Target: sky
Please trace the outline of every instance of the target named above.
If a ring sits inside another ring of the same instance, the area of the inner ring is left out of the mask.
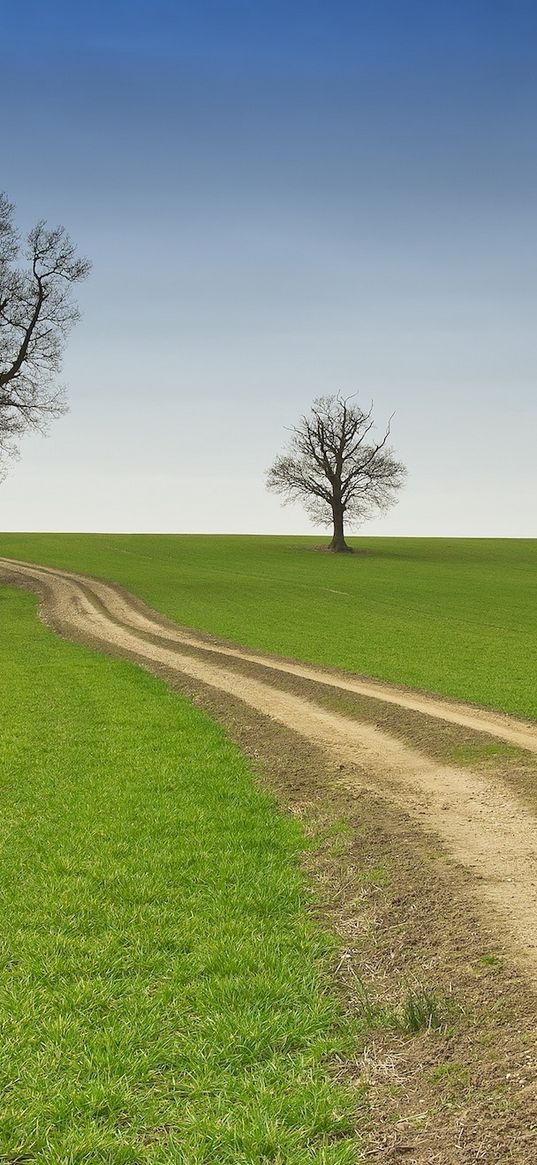
[[[533,0],[159,0],[28,1],[23,6],[0,0],[3,88],[1,185],[16,205],[18,223],[26,231],[39,217],[64,224],[94,269],[78,295],[84,317],[68,341],[62,379],[68,387],[70,415],[54,423],[48,437],[28,436],[0,491],[0,527],[9,530],[309,533],[311,525],[299,505],[283,507],[265,488],[265,470],[286,442],[287,430],[319,395],[340,391],[373,408],[380,427],[393,412],[392,443],[409,472],[398,506],[363,525],[364,534],[537,537],[536,218],[537,6]]]

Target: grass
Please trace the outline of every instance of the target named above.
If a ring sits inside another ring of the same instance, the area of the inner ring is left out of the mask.
[[[444,1000],[439,999],[433,991],[425,987],[418,986],[408,988],[402,1003],[400,1013],[400,1021],[402,1029],[413,1035],[423,1030],[441,1030],[446,1024],[446,1018],[449,1010]]]
[[[353,1165],[360,1155],[353,1128],[361,1097],[330,1078],[325,1059],[354,1047],[354,1035],[330,988],[328,969],[333,943],[312,921],[298,860],[306,843],[300,824],[279,814],[271,798],[256,790],[245,760],[217,725],[144,672],[57,639],[36,621],[34,597],[5,588],[0,590],[1,635],[0,757],[2,812],[0,826],[0,1161],[74,1165],[79,1163],[213,1165]],[[81,568],[96,569],[97,563],[78,541]],[[35,544],[35,557],[46,557],[43,544]]]
[[[367,1031],[372,1032],[388,1028],[398,1030],[407,1035],[416,1035],[425,1031],[447,1031],[448,1021],[454,1017],[454,1008],[451,1002],[440,996],[433,990],[418,983],[402,989],[398,1000],[389,1002],[372,997],[366,985],[359,979],[355,980],[355,1005]]]
[[[158,609],[185,624],[256,648],[332,666],[537,718],[537,620],[537,540],[445,539],[354,539],[354,545],[366,553],[340,557],[314,553],[320,538],[223,536],[6,534],[0,538],[0,553],[79,570],[119,581]]]

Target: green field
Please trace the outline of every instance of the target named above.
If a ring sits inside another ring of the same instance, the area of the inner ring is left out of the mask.
[[[113,1165],[176,1162],[182,1165],[344,1165],[357,1160],[353,1117],[358,1098],[330,1079],[324,1058],[355,1044],[328,983],[330,941],[310,920],[299,861],[305,842],[299,824],[281,816],[270,798],[257,792],[245,761],[218,726],[143,671],[58,639],[37,622],[34,596],[1,587],[0,740],[2,800],[0,866],[0,1088],[0,1161],[73,1165],[84,1162]],[[65,554],[83,568],[108,570],[115,544],[77,540]],[[38,540],[32,547],[36,557],[62,557],[60,552]],[[29,540],[18,543],[18,552],[30,555]]]
[[[0,540],[0,553],[76,569],[119,581],[161,611],[183,623],[250,646],[457,697],[526,716],[537,718],[537,540],[447,539],[354,539],[354,545],[366,553],[348,557],[315,553],[321,539],[242,536],[52,535],[6,534]]]

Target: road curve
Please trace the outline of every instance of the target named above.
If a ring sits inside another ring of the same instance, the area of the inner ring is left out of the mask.
[[[323,708],[308,691],[307,699],[278,687],[279,674],[285,673],[342,691],[355,693],[426,714],[432,719],[470,728],[537,753],[537,726],[508,716],[299,663],[289,662],[226,644],[178,626],[114,584],[71,572],[0,558],[0,581],[31,587],[41,595],[41,618],[57,632],[127,656],[152,670],[175,671],[238,699],[323,749],[333,760],[344,763],[341,780],[370,789],[403,809],[417,824],[437,832],[449,854],[475,874],[475,894],[485,906],[493,906],[515,954],[522,959],[533,977],[537,978],[537,819],[525,805],[493,779],[440,764],[380,729]],[[255,678],[237,667],[238,659],[257,664]]]
[[[505,714],[385,683],[294,661],[288,661],[218,641],[213,638],[182,627],[156,612],[119,586],[73,572],[39,566],[0,556],[0,569],[29,580],[42,581],[49,577],[73,582],[99,602],[111,619],[136,632],[147,634],[158,639],[204,650],[232,659],[237,657],[263,667],[269,672],[281,672],[318,682],[341,691],[346,691],[423,714],[438,720],[483,733],[537,754],[537,724]]]

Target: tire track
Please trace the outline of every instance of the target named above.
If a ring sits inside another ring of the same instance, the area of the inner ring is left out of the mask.
[[[238,657],[274,672],[282,672],[376,700],[384,704],[390,704],[474,731],[485,733],[497,739],[537,754],[537,724],[509,715],[385,683],[295,661],[289,661],[222,642],[210,636],[184,628],[146,605],[119,586],[72,572],[43,567],[0,557],[0,563],[6,570],[17,569],[22,575],[68,579],[82,587],[99,602],[112,620],[143,634],[201,650],[208,649],[232,660]]]
[[[177,626],[113,584],[71,573],[1,558],[0,575],[7,582],[29,586],[42,595],[41,612],[44,621],[65,637],[89,639],[93,645],[131,657],[158,674],[159,669],[181,673],[242,701],[324,750],[327,755],[345,766],[341,781],[371,790],[403,809],[419,826],[436,831],[450,855],[473,872],[476,897],[500,914],[513,951],[537,979],[537,819],[528,809],[486,777],[437,763],[380,729],[318,706],[312,698],[301,697],[278,687],[278,674],[285,672],[344,691],[350,691],[421,712],[432,718],[470,727],[537,753],[537,726],[493,713],[301,664],[268,657],[228,645]],[[254,662],[265,670],[263,680],[246,675],[233,665],[237,658]]]

